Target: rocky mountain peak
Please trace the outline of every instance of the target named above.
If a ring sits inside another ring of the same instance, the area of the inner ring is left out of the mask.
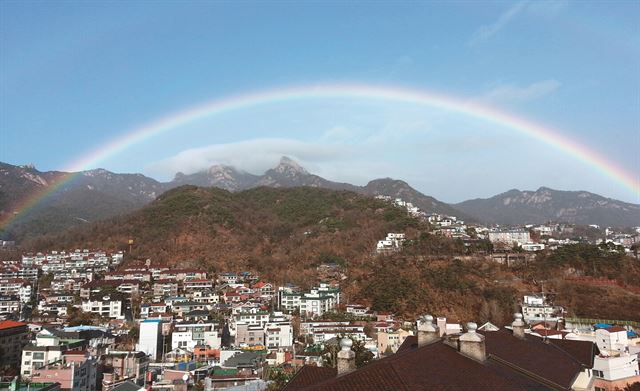
[[[280,160],[278,165],[272,170],[280,174],[291,175],[310,175],[308,171],[293,160],[289,157],[283,156]]]

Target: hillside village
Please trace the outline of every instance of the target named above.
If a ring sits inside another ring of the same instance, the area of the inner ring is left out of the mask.
[[[365,303],[350,301],[343,290],[350,279],[341,264],[328,261],[316,267],[316,284],[305,288],[291,283],[277,284],[252,271],[230,270],[212,271],[164,266],[150,259],[132,260],[126,251],[76,249],[22,254],[19,260],[3,260],[0,270],[0,372],[3,382],[0,388],[42,390],[185,390],[190,386],[205,389],[328,389],[375,379],[374,368],[385,371],[424,356],[439,356],[450,370],[469,370],[470,380],[488,384],[518,384],[527,389],[613,390],[640,381],[638,358],[640,351],[639,323],[628,319],[611,320],[568,317],[568,309],[553,303],[554,294],[542,290],[521,296],[516,316],[503,327],[487,322],[480,325],[434,314],[412,319],[391,312],[375,310]],[[468,223],[454,216],[428,214],[404,200],[377,196],[414,217],[429,223],[436,235],[461,241],[469,249],[480,240],[491,244],[481,252],[487,261],[509,266],[532,260],[538,251],[556,249],[581,242],[609,246],[613,250],[633,254],[639,231],[628,233],[606,230],[603,238],[567,238],[574,227],[562,224],[510,227],[485,226]],[[390,232],[370,249],[374,257],[400,253],[412,241],[402,232]],[[410,389],[412,382],[431,382],[406,368],[394,389]],[[559,374],[556,364],[568,368]],[[527,360],[534,355],[544,361]],[[4,242],[5,250],[13,244]]]

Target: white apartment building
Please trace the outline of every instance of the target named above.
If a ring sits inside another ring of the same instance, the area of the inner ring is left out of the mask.
[[[212,323],[204,323],[190,324],[185,323],[181,324],[176,324],[172,336],[172,349],[180,348],[192,351],[196,345],[207,345],[215,350],[221,347],[221,336],[219,336],[216,328],[216,324]]]
[[[18,313],[21,308],[21,304],[20,300],[18,296],[12,295],[5,295],[0,297],[0,314],[14,313]]]
[[[498,230],[496,229],[489,231],[489,240],[493,243],[500,243],[508,245],[516,244],[530,243],[531,239],[529,231],[525,229],[506,229]]]
[[[334,338],[344,335],[363,341],[368,338],[364,332],[364,326],[355,325],[350,322],[328,321],[313,321],[311,322],[305,322],[301,323],[301,335],[306,335],[312,337],[315,344],[323,343],[328,340]]]
[[[593,372],[596,379],[594,383],[595,390],[609,390],[617,388],[621,389],[628,385],[640,381],[640,371],[638,361],[638,355],[637,350],[631,353],[626,328],[613,326],[615,327],[600,328],[595,331],[595,341],[601,353],[594,357]]]
[[[397,251],[401,249],[402,245],[405,240],[405,233],[388,233],[385,239],[377,242],[376,248],[376,252],[380,253],[392,251]]]
[[[561,306],[554,306],[548,303],[546,297],[543,295],[524,295],[522,306],[522,312],[524,320],[528,323],[543,321],[556,321],[563,316],[564,310]]]
[[[33,292],[32,287],[28,280],[20,278],[13,279],[0,279],[0,295],[14,295],[18,297],[22,303],[27,303],[31,300]]]
[[[340,303],[340,289],[332,287],[322,282],[320,286],[312,288],[309,292],[301,293],[295,293],[283,287],[279,287],[278,295],[279,309],[290,311],[299,310],[301,316],[310,317],[321,316],[325,313],[335,310]]]
[[[162,322],[158,319],[148,319],[140,322],[139,331],[139,341],[136,346],[136,350],[141,351],[150,356],[150,359],[156,361],[161,358],[162,348]]]
[[[265,334],[265,344],[268,349],[287,348],[293,346],[293,328],[290,321],[274,321],[266,324],[264,328]]]
[[[101,316],[114,319],[124,319],[123,310],[123,302],[118,299],[113,299],[109,296],[105,296],[101,298],[95,298],[88,300],[82,301],[82,309],[84,312],[88,312],[100,315]]]

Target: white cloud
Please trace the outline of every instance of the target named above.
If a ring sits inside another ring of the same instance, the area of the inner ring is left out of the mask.
[[[498,101],[506,102],[519,101],[528,101],[540,98],[550,94],[557,90],[562,85],[559,81],[552,79],[540,81],[524,86],[520,86],[512,84],[502,84],[495,87],[486,93],[480,99],[493,102]]]
[[[528,2],[522,1],[515,4],[501,14],[495,22],[491,24],[482,26],[474,33],[469,42],[469,45],[473,46],[487,40],[499,32],[526,8]]]
[[[490,24],[484,25],[474,32],[468,43],[472,47],[488,40],[497,34],[506,27],[519,16],[526,13],[535,17],[550,19],[555,17],[566,9],[568,5],[567,0],[556,0],[534,1],[525,0],[514,4],[500,15],[496,21]]]
[[[336,144],[310,143],[292,139],[262,138],[223,144],[216,144],[185,150],[171,157],[152,163],[146,167],[145,172],[151,175],[166,178],[171,178],[178,172],[188,174],[206,169],[216,164],[229,165],[252,173],[261,174],[268,169],[274,167],[282,156],[289,156],[303,165],[308,164],[312,166],[320,162],[332,160],[339,160],[349,154],[348,147]]]

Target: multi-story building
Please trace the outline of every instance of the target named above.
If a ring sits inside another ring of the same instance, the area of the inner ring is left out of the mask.
[[[31,300],[33,293],[31,282],[29,280],[21,278],[14,278],[10,279],[0,279],[0,295],[13,295],[18,296],[22,303],[27,303]]]
[[[340,289],[332,287],[322,282],[319,287],[314,287],[307,293],[296,292],[290,289],[280,287],[278,291],[278,299],[279,309],[289,311],[299,310],[300,315],[307,317],[322,316],[322,314],[335,310],[340,303]]]
[[[0,279],[6,279],[21,278],[29,280],[34,281],[38,279],[40,272],[39,268],[29,267],[24,267],[12,266],[0,269]]]
[[[221,344],[221,339],[216,328],[216,324],[212,323],[180,323],[175,325],[172,335],[172,349],[176,349],[179,348],[191,351],[198,345],[205,345],[214,348],[219,348]]]
[[[412,335],[412,333],[403,329],[398,329],[398,330],[387,332],[377,332],[377,348],[379,353],[384,354],[392,353],[396,353],[398,349],[402,344],[408,336]]]
[[[376,248],[376,252],[380,253],[391,252],[400,250],[405,240],[405,233],[388,233],[385,239],[377,242]]]
[[[184,280],[183,284],[183,288],[184,292],[205,291],[209,291],[213,289],[213,282],[209,280],[203,279],[187,279],[189,280]]]
[[[108,296],[101,297],[96,297],[82,301],[82,311],[93,313],[107,318],[118,319],[124,319],[123,310],[123,301],[117,298]]]
[[[518,228],[516,229],[496,229],[489,231],[489,239],[493,244],[500,243],[507,245],[530,243],[531,239],[529,231],[525,229]]]
[[[139,331],[139,341],[136,347],[136,349],[145,353],[149,356],[151,360],[156,361],[161,358],[162,350],[162,322],[158,319],[148,319],[140,322]]]
[[[42,382],[58,382],[63,390],[68,391],[95,391],[97,388],[97,365],[96,360],[89,355],[86,351],[69,351],[61,356],[60,360],[50,364],[34,369],[30,377],[31,381],[35,383]]]
[[[143,282],[150,282],[152,277],[151,272],[144,270],[136,270],[130,269],[132,270],[127,270],[120,272],[114,272],[106,273],[104,277],[106,281],[107,280],[137,280]]]
[[[323,343],[329,339],[341,336],[349,336],[359,340],[365,340],[367,337],[364,331],[364,323],[360,322],[334,321],[311,321],[301,323],[300,331],[301,335],[305,335],[311,337],[316,344]]]
[[[269,322],[265,324],[264,328],[265,332],[265,344],[268,349],[289,348],[293,346],[293,328],[290,321],[281,316],[272,316]]]
[[[206,271],[195,269],[171,269],[160,272],[160,279],[169,279],[179,281],[205,279],[208,277]]]
[[[153,286],[153,295],[156,296],[166,297],[169,296],[176,296],[178,293],[178,282],[174,280],[165,279],[159,280],[154,281]]]
[[[21,302],[17,295],[4,295],[0,297],[0,314],[8,315],[9,314],[16,314],[20,312],[21,308]]]
[[[252,308],[244,311],[237,312],[234,317],[237,322],[245,323],[251,325],[260,325],[261,327],[269,321],[270,315],[269,311],[264,311],[257,308]]]
[[[544,321],[557,322],[563,315],[564,311],[563,307],[551,305],[547,300],[546,295],[525,295],[522,305],[522,313],[526,322],[530,323]]]
[[[22,355],[21,376],[24,378],[30,378],[38,369],[55,363],[61,360],[63,355],[70,351],[76,351],[84,349],[87,345],[87,341],[80,339],[73,339],[61,338],[60,335],[52,330],[42,329],[36,336],[35,343],[24,346],[22,350]]]
[[[630,353],[630,345],[625,328],[613,326],[614,327],[598,328],[595,332],[595,341],[601,354],[595,356],[593,366],[593,372],[595,376],[594,386],[596,391],[611,391],[623,389],[632,384],[640,381],[640,370],[638,360],[638,353]]]
[[[11,320],[0,321],[0,368],[9,367],[18,367],[20,364],[21,353],[22,349],[28,342],[28,324]]]
[[[84,284],[80,290],[80,298],[87,300],[93,295],[105,290],[110,290],[119,292],[125,294],[138,294],[140,289],[140,280],[94,280]]]
[[[265,330],[263,326],[258,324],[249,324],[242,322],[238,322],[240,323],[236,323],[235,345],[240,347],[247,346],[265,346]]]
[[[147,372],[149,364],[149,358],[144,352],[132,351],[112,351],[101,357],[102,371],[103,375],[102,386],[103,391],[111,391],[115,385],[119,384],[122,380],[129,380],[140,386],[144,385],[145,376]]]

